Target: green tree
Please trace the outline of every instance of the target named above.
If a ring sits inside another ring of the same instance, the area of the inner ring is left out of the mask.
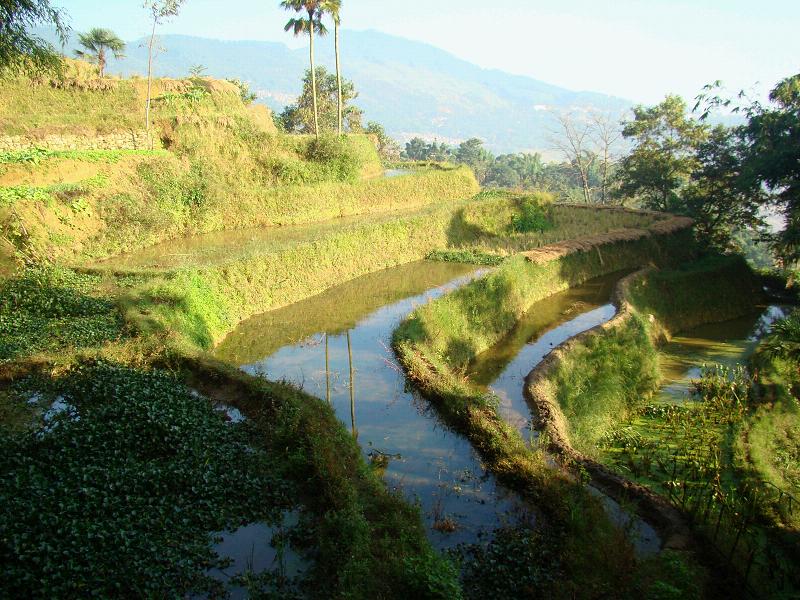
[[[53,26],[63,44],[66,40],[68,29],[63,11],[52,6],[49,0],[1,0],[0,5],[0,70],[12,67],[19,67],[29,70],[47,70],[57,68],[61,63],[59,55],[51,45],[30,31],[37,26]]]
[[[248,83],[235,78],[230,78],[225,80],[236,86],[239,90],[241,100],[246,105],[252,104],[257,98],[257,94],[252,91]]]
[[[397,143],[387,135],[383,126],[376,122],[369,122],[364,129],[364,133],[376,137],[378,153],[383,161],[397,161],[400,157],[400,149]]]
[[[338,89],[338,134],[343,135],[343,112],[344,104],[342,96],[342,78],[340,60],[340,35],[341,13],[342,0],[323,0],[323,11],[330,14],[334,23],[335,53],[335,64]]]
[[[455,156],[454,150],[450,147],[443,143],[432,142],[427,144],[422,138],[415,137],[407,143],[404,153],[405,157],[410,160],[447,162],[454,160]]]
[[[149,138],[151,125],[150,120],[150,116],[152,97],[152,72],[156,34],[156,29],[158,25],[163,23],[167,19],[176,16],[185,0],[145,0],[143,6],[150,14],[152,21],[152,29],[148,44],[148,58],[147,81],[146,105],[145,116],[146,127]]]
[[[679,211],[693,218],[698,238],[706,244],[721,249],[735,248],[734,235],[737,230],[753,230],[760,227],[759,208],[766,198],[760,188],[750,189],[742,185],[744,162],[743,149],[735,129],[717,126],[709,134],[707,138],[699,144],[696,154],[697,165],[691,176],[691,182],[682,190]]]
[[[85,50],[75,50],[75,55],[80,58],[96,63],[98,66],[100,78],[104,77],[105,69],[107,62],[107,53],[111,52],[116,59],[124,58],[125,43],[110,29],[100,28],[94,28],[84,34],[79,34],[79,43]]]
[[[545,166],[539,154],[520,153],[503,155],[498,156],[489,168],[484,184],[493,187],[519,188],[526,189],[540,189],[544,183],[544,176]]]
[[[409,160],[415,160],[420,161],[429,160],[429,146],[422,138],[416,137],[406,143],[404,153],[405,158]]]
[[[303,81],[303,90],[296,103],[286,107],[280,116],[283,130],[290,133],[336,132],[338,117],[338,102],[341,97],[343,106],[343,113],[345,129],[350,132],[357,133],[362,131],[362,111],[350,103],[359,96],[353,83],[347,80],[342,80],[341,95],[339,95],[337,78],[323,67],[317,67],[315,76],[312,80],[311,72],[307,71]],[[314,101],[314,82],[316,82],[316,103]],[[314,110],[315,104],[317,109],[316,114]]]
[[[771,105],[763,106],[756,102],[745,110],[749,120],[739,131],[745,150],[743,177],[744,183],[752,192],[767,187],[786,216],[786,226],[775,241],[775,247],[779,256],[787,262],[796,262],[800,260],[800,73],[782,80],[771,92],[769,97]]]
[[[480,183],[483,183],[494,160],[493,154],[483,147],[483,141],[477,138],[470,138],[460,144],[455,154],[455,158],[457,162],[467,165],[472,169]]]
[[[320,134],[318,105],[317,100],[317,86],[314,50],[314,34],[325,35],[327,30],[321,20],[323,0],[282,0],[281,5],[284,9],[294,11],[298,13],[305,11],[308,15],[308,19],[300,18],[293,18],[288,21],[285,27],[285,31],[292,31],[296,38],[306,33],[309,35],[309,44],[311,90],[313,113],[314,133],[318,138]]]
[[[689,183],[692,174],[698,166],[697,147],[708,137],[708,127],[687,117],[687,104],[678,96],[671,95],[655,107],[634,107],[634,119],[623,123],[623,136],[634,143],[634,149],[621,161],[618,172],[619,182],[619,194],[624,197],[639,197],[647,208],[663,211],[680,211],[680,191]]]

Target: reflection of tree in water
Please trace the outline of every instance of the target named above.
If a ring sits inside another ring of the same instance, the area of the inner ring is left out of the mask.
[[[351,415],[352,435],[357,441],[358,437],[358,432],[356,427],[355,406],[354,377],[354,369],[352,353],[352,347],[350,331],[346,333],[347,340],[349,367],[349,375],[350,373],[349,381],[350,403]]]
[[[784,318],[787,316],[787,312],[783,307],[777,306],[769,306],[756,323],[751,333],[748,338],[748,341],[757,341],[769,334],[772,326],[775,322]]]

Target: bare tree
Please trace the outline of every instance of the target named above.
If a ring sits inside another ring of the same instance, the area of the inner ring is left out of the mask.
[[[619,119],[607,113],[595,113],[591,114],[592,136],[600,163],[599,169],[601,182],[600,189],[600,203],[606,205],[609,201],[609,188],[614,168],[620,157],[619,150],[619,145],[622,139],[622,131]]]
[[[152,73],[154,50],[156,35],[156,27],[165,20],[178,14],[181,5],[186,0],[145,0],[143,7],[151,14],[152,20],[152,30],[148,45],[147,97],[146,102],[146,112],[145,117],[148,136],[152,148],[152,139],[150,139],[150,122],[152,79]]]
[[[592,200],[592,191],[590,181],[590,171],[597,158],[597,154],[594,150],[592,133],[593,125],[592,120],[581,120],[571,113],[555,113],[554,115],[560,126],[559,134],[552,137],[551,142],[554,148],[562,153],[567,161],[575,168],[581,183],[585,202],[589,204]]]

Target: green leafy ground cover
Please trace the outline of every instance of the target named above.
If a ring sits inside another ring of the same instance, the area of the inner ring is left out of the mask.
[[[101,290],[102,278],[98,276],[80,275],[68,270],[52,268],[29,268],[21,275],[12,279],[0,280],[0,363],[28,357],[42,353],[70,353],[80,349],[99,346],[121,340],[126,336],[126,327],[113,297]]]
[[[116,163],[124,158],[134,156],[153,156],[166,155],[166,151],[162,150],[68,150],[58,151],[33,147],[29,149],[5,152],[0,152],[0,165],[8,165],[13,164],[26,165],[34,167],[40,165],[46,161],[54,159],[68,159],[94,163]]]
[[[291,490],[276,459],[254,445],[252,429],[245,425],[231,423],[172,376],[100,363],[75,367],[53,381],[24,381],[13,388],[11,402],[26,404],[31,393],[37,392],[41,406],[57,398],[65,410],[36,415],[32,429],[12,430],[0,427],[0,442],[4,458],[0,482],[0,556],[3,564],[4,594],[19,597],[66,597],[79,595],[159,597],[218,592],[221,585],[206,575],[207,569],[225,564],[212,550],[212,532],[235,529],[251,521],[275,521],[290,504]]]

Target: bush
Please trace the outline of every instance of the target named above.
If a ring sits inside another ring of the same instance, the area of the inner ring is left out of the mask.
[[[354,146],[348,142],[347,138],[330,134],[322,136],[313,140],[308,146],[305,155],[306,159],[317,164],[327,176],[324,178],[340,181],[354,182],[358,177],[363,166],[362,160],[358,155]]]
[[[538,232],[543,232],[554,227],[547,213],[543,207],[530,198],[525,198],[519,202],[519,214],[512,215],[511,224],[511,230],[517,233]]]

